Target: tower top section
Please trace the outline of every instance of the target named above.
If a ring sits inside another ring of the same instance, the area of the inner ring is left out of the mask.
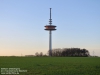
[[[49,24],[52,25],[51,13],[51,9],[53,8],[50,8],[50,15]]]
[[[56,30],[55,27],[57,26],[53,25],[52,24],[51,13],[51,9],[53,8],[50,8],[50,14],[49,25],[47,25],[45,26],[45,30],[50,30],[48,31]]]

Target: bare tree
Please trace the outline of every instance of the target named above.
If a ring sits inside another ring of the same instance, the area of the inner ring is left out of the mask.
[[[43,54],[44,53],[40,52],[39,56],[43,56]]]
[[[37,52],[36,51],[35,56],[39,56],[39,53]]]

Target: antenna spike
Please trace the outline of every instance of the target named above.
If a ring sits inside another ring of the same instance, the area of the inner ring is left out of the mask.
[[[52,25],[51,13],[51,9],[53,8],[50,8],[50,17],[49,21],[50,19],[49,24]]]

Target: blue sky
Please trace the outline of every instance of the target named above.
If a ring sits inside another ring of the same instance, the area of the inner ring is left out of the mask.
[[[89,50],[90,54],[93,55],[93,50],[95,54],[96,55],[100,56],[100,0],[0,0],[0,56],[18,55],[18,56],[22,54],[23,55],[27,55],[34,54],[37,52],[42,52],[45,54],[47,53],[49,46],[49,32],[44,30],[44,26],[49,23],[49,8],[52,8],[52,15],[53,25],[55,25],[57,26],[57,30],[52,32],[52,47],[55,48],[72,48],[72,47],[76,48],[76,47],[80,48],[84,48],[88,50]]]

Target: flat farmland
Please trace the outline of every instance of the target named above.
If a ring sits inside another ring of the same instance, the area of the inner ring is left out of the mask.
[[[100,75],[100,57],[0,57],[0,66],[1,70],[3,68],[20,68],[22,70],[27,70],[27,72],[20,72],[18,75]],[[9,74],[11,75],[15,75],[17,74]],[[2,75],[1,72],[0,74]]]

